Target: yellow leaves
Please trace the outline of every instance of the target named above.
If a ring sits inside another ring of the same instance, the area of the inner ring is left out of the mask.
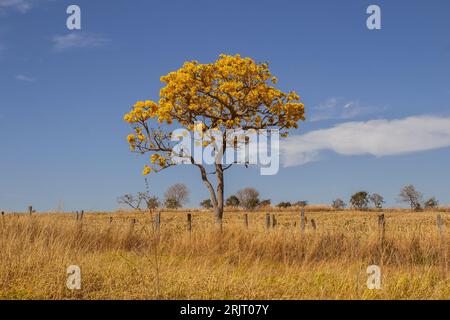
[[[300,97],[295,93],[297,92],[292,91],[288,94],[287,99],[289,101],[299,101],[300,99]]]
[[[152,169],[147,165],[145,165],[143,170],[142,173],[144,175],[148,175],[151,171]]]
[[[147,107],[149,111],[154,112],[157,110],[158,106],[155,102],[148,100],[145,103],[145,107]]]
[[[130,150],[133,151],[135,150],[136,146],[136,138],[134,134],[130,134],[127,136],[127,140],[130,145]]]
[[[150,158],[150,162],[155,165],[159,165],[162,168],[166,166],[167,164],[167,160],[164,156],[154,153],[156,154],[152,154]],[[143,174],[145,175],[152,171],[157,172],[158,172],[158,170],[154,168],[152,168],[148,165],[145,165],[144,168]]]
[[[159,100],[153,100],[137,101],[130,110],[123,118],[135,128],[151,128],[151,120],[160,124],[171,124],[175,121],[189,130],[198,133],[203,138],[208,129],[214,128],[220,131],[227,129],[254,128],[259,129],[280,128],[281,130],[298,127],[297,122],[305,119],[304,112],[304,106],[296,92],[284,92],[274,87],[278,82],[277,78],[270,73],[268,63],[258,63],[248,57],[242,57],[238,54],[234,55],[221,54],[217,60],[211,63],[202,64],[197,61],[189,61],[184,63],[182,67],[159,78],[164,85],[159,92]],[[152,137],[146,137],[141,131],[135,130],[135,134],[129,140],[132,150],[138,146],[141,151],[143,145],[150,146],[153,152],[156,147],[152,142]],[[154,155],[150,160],[155,165],[165,166],[166,158]],[[203,121],[200,127],[194,123],[199,120]]]
[[[124,121],[131,123],[144,122],[151,118],[154,118],[157,114],[158,107],[157,103],[156,103],[152,101],[149,100],[145,101],[138,101],[133,105],[132,110],[128,113],[124,115]]]
[[[237,92],[243,88],[243,84],[242,82],[232,81],[222,82],[218,87],[218,90],[223,92],[236,94]]]
[[[153,164],[157,162],[160,157],[160,155],[158,154],[152,154],[150,158],[151,163],[153,163]]]
[[[141,108],[145,106],[145,102],[141,101],[137,101],[134,105],[133,107],[136,108]]]
[[[159,166],[163,167],[166,166],[166,158],[160,157],[159,160]]]
[[[194,127],[194,131],[195,131],[200,133],[206,130],[207,128],[206,124],[202,122],[197,122],[199,123],[196,123]]]
[[[191,103],[190,105],[189,103],[188,109],[190,110],[194,110],[198,109],[199,106],[197,104],[193,103]]]
[[[200,64],[196,61],[188,61],[179,69],[159,78],[165,85],[160,91],[160,97],[158,105],[151,101],[139,101],[134,105],[134,109],[125,117],[125,121],[132,122],[145,121],[151,118],[157,118],[158,122],[171,124],[174,119],[190,130],[194,129],[191,125],[198,116],[213,120],[212,125],[216,127],[237,128],[241,125],[240,117],[248,123],[248,113],[265,113],[269,111],[278,117],[285,116],[285,103],[300,100],[296,92],[284,93],[268,84],[276,84],[278,79],[270,74],[267,63],[257,63],[251,58],[244,58],[237,54],[233,56],[221,54],[217,61],[207,64]],[[256,117],[257,125],[262,127],[278,122],[267,115],[267,122],[264,123]],[[296,117],[291,120],[297,120],[302,117]],[[293,112],[290,112],[289,117],[293,117]],[[255,120],[254,116],[249,118]],[[289,107],[291,111],[295,110]]]
[[[234,120],[227,120],[225,123],[226,127],[230,128],[233,127],[234,123]]]

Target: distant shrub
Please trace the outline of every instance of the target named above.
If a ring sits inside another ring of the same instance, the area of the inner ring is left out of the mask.
[[[280,202],[278,205],[277,203],[277,207],[282,208],[287,208],[292,206],[293,205],[289,202]]]
[[[206,209],[209,209],[213,208],[213,207],[212,203],[210,199],[207,199],[203,200],[200,204],[200,206]]]
[[[359,191],[351,196],[350,203],[352,207],[360,210],[364,210],[368,208],[369,200],[369,196],[368,192],[364,191]]]
[[[118,197],[117,200],[119,204],[127,205],[133,209],[139,210],[141,199],[139,196],[134,196],[131,194],[125,194],[125,195]]]
[[[265,199],[260,202],[258,207],[267,207],[271,206],[271,200],[269,199]]]
[[[256,208],[259,204],[260,202],[259,197],[259,193],[256,189],[252,188],[246,188],[237,192],[236,197],[238,198],[240,206],[244,207],[243,208],[252,210]]]
[[[385,204],[384,198],[380,195],[375,193],[375,194],[370,195],[369,198],[370,202],[374,205],[375,208],[380,209],[382,208],[383,204],[384,202]]]
[[[424,202],[424,208],[427,209],[435,209],[437,208],[439,204],[438,200],[434,197],[431,198]]]
[[[401,202],[405,202],[409,204],[412,211],[415,210],[415,211],[419,211],[422,209],[421,202],[423,198],[423,194],[416,190],[414,186],[412,185],[408,185],[404,187],[403,187],[399,195],[399,199]]]
[[[308,201],[302,200],[303,201],[298,201],[292,205],[295,205],[293,206],[306,207],[308,205]]]
[[[166,192],[165,193],[165,205],[167,208],[174,209],[180,208],[186,203],[187,203],[189,195],[189,191],[185,184],[179,183],[177,183],[168,188]]]
[[[164,205],[166,208],[171,209],[177,209],[182,207],[181,203],[179,203],[179,201],[173,198],[169,198],[165,200]]]
[[[239,206],[240,203],[238,198],[234,195],[231,196],[226,199],[226,206],[231,206],[235,207]]]
[[[156,209],[160,206],[160,202],[157,196],[152,196],[150,195],[146,192],[139,192],[138,195],[139,199],[144,202],[147,208],[147,209],[152,210]]]
[[[334,200],[333,199],[332,206],[335,210],[342,210],[346,207],[346,203],[341,199],[339,198]]]

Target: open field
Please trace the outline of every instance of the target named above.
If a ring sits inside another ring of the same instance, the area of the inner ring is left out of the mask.
[[[300,215],[298,211],[275,212],[277,225],[266,229],[265,212],[248,212],[248,229],[244,223],[244,212],[226,212],[222,231],[215,227],[213,214],[205,212],[192,212],[192,232],[187,231],[186,212],[161,212],[160,232],[155,229],[154,214],[138,212],[86,213],[81,221],[77,221],[75,214],[50,214],[17,215],[7,214],[0,218],[0,299],[446,299],[450,298],[450,281],[448,265],[450,212],[439,212],[446,226],[440,234],[436,224],[436,212],[385,211],[385,239],[381,241],[377,213],[348,211],[336,212],[310,211],[306,210],[307,222],[303,233],[300,229]],[[366,285],[367,278],[366,269],[371,264],[380,265],[382,273],[382,290],[369,290]],[[68,290],[66,285],[68,265],[80,265],[82,276],[82,290]],[[315,231],[312,226],[312,218],[317,226]]]

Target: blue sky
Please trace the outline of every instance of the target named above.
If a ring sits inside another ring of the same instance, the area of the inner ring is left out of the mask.
[[[129,152],[125,137],[131,131],[121,117],[137,99],[158,99],[160,76],[180,67],[184,61],[195,59],[205,63],[214,61],[222,53],[249,56],[258,61],[269,61],[272,73],[278,77],[280,87],[285,90],[296,90],[304,100],[308,120],[292,133],[290,160],[275,176],[259,176],[259,170],[236,167],[228,171],[225,179],[227,196],[246,186],[256,187],[264,198],[271,198],[273,202],[307,200],[312,203],[330,203],[336,196],[348,200],[350,194],[362,189],[384,195],[388,205],[399,205],[396,201],[400,188],[411,182],[427,196],[436,196],[442,204],[449,204],[450,114],[450,2],[444,1],[174,1],[86,1],[0,0],[0,209],[20,212],[32,203],[38,210],[109,210],[117,207],[116,196],[144,190],[144,179],[141,172],[145,159]],[[195,206],[208,195],[195,167],[179,166],[149,177],[151,191],[160,197],[167,187],[177,182],[185,182],[192,192],[189,206]],[[82,30],[66,30],[66,9],[71,3],[81,6]],[[381,6],[382,30],[368,30],[366,9],[371,3]]]

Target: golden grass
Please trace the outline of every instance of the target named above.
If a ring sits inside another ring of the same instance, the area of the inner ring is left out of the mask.
[[[77,222],[74,214],[5,215],[0,221],[0,299],[448,299],[450,295],[450,280],[448,276],[448,259],[450,249],[446,242],[448,231],[440,238],[436,224],[436,213],[386,212],[386,234],[384,246],[380,246],[376,212],[318,212],[306,211],[308,222],[304,233],[300,233],[298,212],[275,212],[278,222],[276,228],[265,230],[265,213],[249,212],[249,229],[244,228],[243,212],[226,212],[222,232],[214,226],[214,219],[211,213],[192,210],[193,228],[191,234],[186,229],[186,212],[162,212],[160,232],[154,231],[152,214],[130,212],[85,214],[83,222]],[[377,263],[382,269],[382,290],[368,290],[366,284],[367,278],[366,267]],[[70,265],[79,265],[82,272],[82,290],[70,290],[66,288],[66,268]],[[450,220],[450,213],[440,213],[448,227]],[[317,223],[317,232],[311,228],[311,218]],[[132,229],[130,222],[132,217],[138,220]]]

